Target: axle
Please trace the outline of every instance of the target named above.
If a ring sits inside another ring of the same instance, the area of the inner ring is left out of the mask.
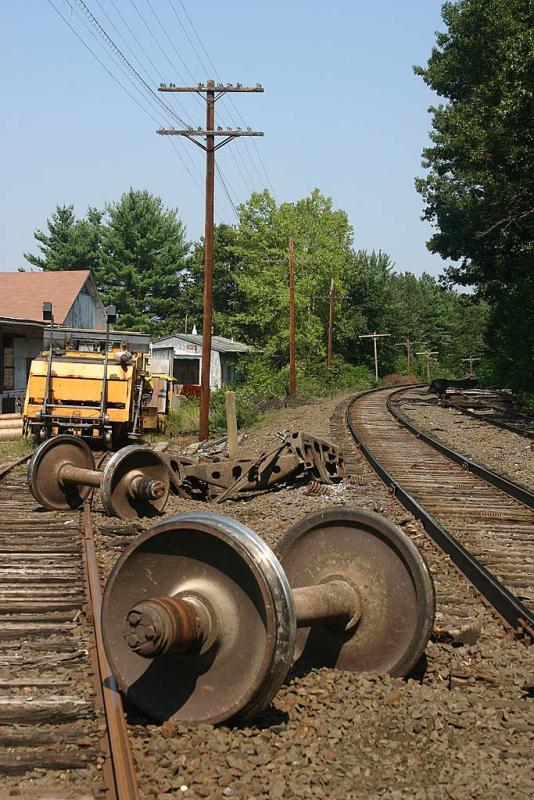
[[[361,615],[361,605],[358,591],[343,579],[334,579],[321,584],[292,589],[298,628],[303,628],[318,624],[333,625],[342,625],[348,630],[358,623]]]
[[[144,657],[151,658],[172,653],[182,653],[199,646],[212,634],[214,623],[208,608],[200,599],[185,596],[155,598],[138,603],[127,613],[123,633],[126,643],[131,650]],[[325,583],[293,590],[297,627],[308,627],[316,624],[341,626],[347,631],[356,625],[362,615],[359,594],[347,581],[336,579]]]
[[[165,493],[166,489],[165,485],[161,480],[146,478],[142,473],[134,472],[128,480],[128,492],[133,499],[152,501],[161,498]],[[97,470],[76,467],[67,463],[59,471],[59,481],[64,484],[86,485],[99,488],[102,481],[102,473]]]

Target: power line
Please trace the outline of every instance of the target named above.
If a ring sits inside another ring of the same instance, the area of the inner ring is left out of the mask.
[[[158,119],[152,115],[124,85],[113,73],[85,41],[62,13],[55,5],[52,0],[48,0],[48,2],[82,44],[93,56],[102,67],[108,74],[123,90],[136,104],[139,108],[153,120],[158,125]]]
[[[69,21],[54,4],[52,0],[48,0],[50,4],[81,43],[93,56],[106,72],[153,122],[158,125],[159,121],[128,89],[117,77],[86,42]],[[187,173],[191,176],[197,186],[199,185],[185,161],[182,153],[179,152],[172,141],[174,149]],[[156,111],[161,110],[152,102],[150,98],[142,94],[143,99]],[[98,39],[97,35],[87,24],[85,20],[81,18],[83,22],[87,25],[89,31],[100,45],[101,47],[105,47]],[[200,170],[194,163],[189,152],[186,149],[185,154],[190,161],[194,169],[200,174]],[[126,77],[130,80],[136,90],[141,93],[140,88],[135,84],[131,75],[129,72],[125,72]],[[70,1],[69,4],[72,8]]]
[[[143,16],[134,0],[130,0],[131,5],[132,5],[152,38],[173,70],[176,68],[159,42],[152,29]],[[193,79],[194,83],[194,77],[182,58],[174,46],[160,22],[159,18],[149,0],[145,0],[153,15],[169,41],[177,53],[181,62],[184,66],[186,70]],[[183,82],[183,77],[178,69],[176,71],[178,76]]]
[[[130,62],[103,28],[87,6],[83,0],[72,0],[81,10],[112,50],[125,66],[155,99],[167,113],[171,115],[182,124],[189,128],[191,126],[186,122],[169,106],[163,102]]]
[[[233,209],[238,220],[239,220],[239,214],[236,206],[234,201],[231,196],[219,166],[216,163],[216,170],[221,182],[226,195]]]
[[[125,38],[122,34],[113,20],[108,13],[100,0],[96,0],[99,7],[116,33],[123,43],[126,48],[137,63],[140,69],[144,69],[139,59]]]
[[[182,0],[178,0],[188,22],[191,27],[210,66],[218,80],[221,80],[220,76],[185,6]],[[169,0],[171,7],[199,62],[208,75],[208,70],[203,60],[199,54],[187,32],[187,31],[180,18],[174,4],[174,0]],[[251,143],[257,156],[270,189],[276,201],[276,195],[256,142],[253,139]],[[247,123],[235,103],[231,96],[228,99],[238,117],[243,125],[247,128]],[[260,181],[260,185],[264,182],[260,174],[247,146],[246,151]],[[236,153],[243,159],[243,158],[238,148]],[[248,170],[243,160],[243,165],[248,175]],[[252,180],[249,174],[249,178],[252,185]]]
[[[142,44],[134,32],[129,25],[119,8],[115,4],[114,0],[110,0],[116,12],[121,19],[123,23],[132,37],[147,59],[151,65],[155,72],[159,77],[162,82],[163,80],[161,74]]]
[[[163,33],[167,39],[169,43],[174,50],[178,58],[186,70],[193,82],[196,81],[192,73],[179,52],[163,26],[150,1],[151,0],[145,0],[156,20]]]
[[[130,0],[131,5],[133,6],[136,12],[153,40],[167,61],[172,71],[176,71],[176,72],[182,81],[184,80],[180,73],[176,68],[161,45],[159,41],[141,13],[137,5],[134,0]]]
[[[119,60],[114,64],[121,69],[136,91],[140,93],[144,101],[156,112],[164,110],[165,115],[178,120],[190,130],[191,126],[178,116],[171,107],[162,101],[151,88],[145,79],[126,57],[82,0],[66,0],[74,11],[73,1],[83,13],[79,17],[92,36],[104,47],[100,37],[111,51],[112,57]],[[159,120],[133,95],[94,51],[59,9],[49,0],[50,4],[76,37],[98,62],[106,72],[151,120],[157,124]],[[182,165],[197,187],[202,192],[200,184],[172,140],[170,140],[172,146]],[[231,196],[228,183],[219,169],[220,178],[232,210],[237,214],[235,204]],[[128,30],[146,55],[148,55],[115,4],[112,0],[113,5]],[[125,39],[102,6],[99,1],[99,5],[121,40],[127,44]],[[199,174],[199,170],[188,151],[186,155],[195,171]],[[152,60],[148,58],[154,69],[158,72]],[[128,50],[133,53],[128,44]]]

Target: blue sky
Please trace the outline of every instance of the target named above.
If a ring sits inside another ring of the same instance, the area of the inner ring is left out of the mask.
[[[221,151],[218,163],[236,205],[269,181],[279,202],[292,202],[309,194],[316,185],[347,213],[355,230],[355,247],[386,250],[401,270],[439,274],[445,263],[425,249],[430,227],[420,220],[422,203],[414,188],[414,177],[421,173],[421,151],[427,142],[430,122],[427,107],[436,100],[411,67],[426,62],[434,42],[434,31],[444,29],[440,16],[441,0],[307,0],[232,0],[195,3],[190,0],[84,0],[87,7],[148,83],[204,81],[211,76],[200,62],[208,59],[187,19],[188,14],[223,83],[263,84],[266,93],[232,96],[245,124],[266,134],[253,144],[237,140]],[[155,135],[158,124],[170,124],[164,113],[153,111],[157,125],[110,77],[58,15],[48,0],[29,0],[4,6],[0,36],[0,78],[3,104],[0,137],[2,188],[0,199],[0,269],[14,269],[25,264],[22,252],[35,249],[33,229],[43,227],[57,203],[73,203],[79,216],[90,206],[104,207],[130,187],[146,188],[162,197],[166,205],[177,207],[190,239],[197,239],[203,231],[203,196],[196,183],[203,186],[203,153],[187,141],[172,139],[189,172],[167,138]],[[56,7],[135,97],[148,106],[80,19],[78,0],[53,0]],[[193,126],[204,125],[203,108],[195,95],[190,96],[158,95]],[[235,214],[219,182],[217,188],[217,221],[235,222]],[[218,103],[217,124],[244,126],[231,105]],[[143,49],[126,28],[124,19]]]

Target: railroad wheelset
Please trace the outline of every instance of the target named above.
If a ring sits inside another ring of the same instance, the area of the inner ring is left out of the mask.
[[[148,448],[135,445],[126,447],[113,454],[102,471],[96,470],[94,456],[88,444],[77,436],[62,435],[47,440],[37,448],[28,465],[28,481],[30,490],[36,500],[48,510],[66,510],[78,508],[87,500],[95,487],[99,488],[102,502],[107,513],[123,519],[155,516],[163,510],[168,497],[170,480],[168,467],[159,454]]]
[[[411,540],[389,521],[376,514],[355,509],[332,509],[310,515],[288,530],[275,554],[254,532],[235,520],[217,514],[197,513],[172,516],[139,536],[119,558],[108,580],[103,599],[102,628],[107,656],[118,685],[129,701],[153,719],[191,724],[251,719],[271,701],[294,664],[305,667],[323,665],[354,671],[378,671],[400,676],[408,674],[423,653],[432,629],[435,605],[433,584],[425,562]]]

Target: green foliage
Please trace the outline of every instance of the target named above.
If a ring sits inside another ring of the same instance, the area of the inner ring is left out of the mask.
[[[102,244],[104,268],[98,278],[98,284],[106,303],[113,303],[119,311],[121,328],[137,330],[145,330],[155,334],[171,331],[176,328],[181,317],[180,299],[182,288],[182,273],[188,248],[183,223],[178,219],[176,210],[165,209],[162,201],[148,192],[130,189],[119,201],[107,207],[108,221],[103,231]]]
[[[199,400],[195,398],[188,398],[182,403],[178,409],[171,409],[166,420],[165,434],[171,436],[198,431],[199,421]]]
[[[33,437],[21,437],[19,438],[0,442],[0,464],[17,459],[32,452],[36,445]]]
[[[213,297],[213,331],[252,344],[262,355],[246,364],[241,360],[241,415],[252,420],[256,411],[278,404],[288,395],[289,308],[288,267],[288,241],[294,239],[295,269],[297,379],[300,398],[373,382],[374,366],[372,341],[358,336],[375,331],[392,334],[378,342],[380,375],[408,370],[404,351],[397,343],[411,338],[415,350],[427,348],[440,351],[438,371],[462,374],[462,356],[482,354],[488,311],[485,303],[470,295],[461,295],[427,275],[399,274],[387,253],[353,250],[353,232],[345,212],[334,209],[332,201],[315,189],[308,198],[278,206],[270,193],[253,194],[247,203],[241,206],[239,226],[216,225]],[[130,190],[98,217],[98,242],[92,239],[95,258],[95,278],[105,301],[118,307],[120,327],[143,329],[155,335],[182,331],[195,325],[201,333],[203,301],[204,256],[202,240],[194,244],[189,254],[184,229],[175,211],[164,208],[161,200],[146,192]],[[71,207],[54,216],[54,241],[64,240],[72,250],[76,244],[75,228],[89,220],[75,221]],[[329,309],[329,295],[332,278],[335,284],[333,343],[335,357],[332,371],[325,367]],[[48,269],[70,264],[66,258],[62,262],[60,246],[49,247],[43,265]],[[178,412],[176,424],[187,431],[195,410],[193,405]],[[415,362],[414,369],[423,377],[425,364]],[[220,413],[215,396],[212,413]],[[91,212],[94,226],[99,212]]]
[[[521,392],[518,396],[518,403],[522,410],[526,412],[534,414],[534,392]]]
[[[40,243],[38,246],[42,256],[29,253],[24,254],[25,259],[31,264],[44,270],[68,270],[91,269],[96,277],[100,269],[102,225],[102,213],[96,209],[89,208],[86,219],[80,220],[76,219],[73,205],[58,205],[52,215],[47,221],[48,233],[38,230],[34,232],[35,239]]]
[[[241,260],[235,251],[237,229],[226,224],[220,224],[214,228],[213,310],[213,330],[219,335],[230,337],[237,334],[234,318],[245,300],[238,286],[238,278],[241,267]],[[204,239],[193,244],[191,255],[187,261],[187,267],[184,277],[183,292],[188,304],[184,307],[188,315],[188,330],[191,331],[194,323],[200,331],[202,325],[203,309],[204,266]]]
[[[441,12],[448,31],[438,34],[427,68],[417,67],[416,71],[446,102],[432,109],[432,146],[425,148],[423,165],[429,170],[426,176],[417,180],[417,187],[426,204],[424,216],[438,229],[428,243],[430,249],[459,263],[447,271],[449,279],[463,285],[474,285],[491,307],[488,322],[488,342],[496,379],[519,388],[533,387],[534,383],[531,361],[534,347],[534,330],[529,320],[534,299],[532,264],[534,252],[534,128],[532,121],[534,86],[534,18],[532,0],[460,0],[456,3],[445,3]]]
[[[177,211],[164,208],[162,201],[145,190],[139,191],[131,189],[115,203],[107,206],[105,214],[90,208],[86,219],[76,221],[72,206],[58,206],[48,223],[49,235],[36,231],[34,235],[41,244],[42,257],[26,254],[27,261],[45,270],[91,269],[104,302],[115,304],[119,314],[119,324],[122,328],[142,330],[155,334],[170,332],[181,326],[184,310],[181,300],[183,296],[183,274],[188,247],[183,224],[178,218]]]
[[[240,267],[235,280],[243,298],[239,310],[234,316],[235,326],[243,338],[264,348],[265,354],[282,364],[286,361],[289,344],[288,320],[289,308],[288,283],[289,279],[288,244],[290,236],[295,240],[295,299],[297,319],[296,342],[297,358],[324,358],[325,352],[323,313],[328,306],[328,297],[331,278],[338,279],[340,283],[347,263],[352,257],[352,230],[345,212],[333,209],[331,198],[324,198],[316,188],[310,196],[293,204],[285,203],[277,207],[273,197],[266,191],[260,194],[253,194],[248,202],[240,207],[240,218],[234,250],[240,259]]]

